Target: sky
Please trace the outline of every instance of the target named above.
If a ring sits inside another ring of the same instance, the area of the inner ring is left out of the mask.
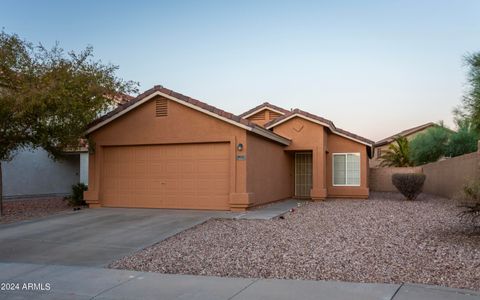
[[[141,92],[158,84],[236,114],[241,113],[265,101],[288,109],[299,108],[332,120],[336,126],[374,140],[378,140],[410,127],[433,121],[445,121],[446,125],[453,127],[452,109],[459,104],[467,88],[465,54],[480,51],[480,1],[367,1],[114,1],[50,1],[0,0],[0,27],[8,33],[15,33],[29,41],[51,46],[57,41],[64,50],[80,51],[89,45],[93,46],[95,58],[119,66],[118,77],[139,82]]]

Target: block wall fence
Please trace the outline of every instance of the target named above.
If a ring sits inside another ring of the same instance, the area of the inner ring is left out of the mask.
[[[395,192],[397,191],[391,182],[391,176],[395,173],[424,173],[427,177],[423,188],[423,192],[448,198],[453,198],[461,192],[463,186],[470,181],[480,178],[480,151],[463,155],[446,159],[416,167],[397,168],[393,167],[379,168],[370,168],[369,176],[370,190],[382,192]],[[480,140],[479,142],[479,150],[480,148]]]

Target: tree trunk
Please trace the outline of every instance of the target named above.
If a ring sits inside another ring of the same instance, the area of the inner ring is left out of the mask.
[[[3,186],[2,169],[2,165],[0,160],[0,219],[2,215],[3,217]]]

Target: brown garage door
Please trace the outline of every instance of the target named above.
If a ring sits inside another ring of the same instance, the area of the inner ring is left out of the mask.
[[[229,209],[228,201],[229,189],[229,150],[228,143],[210,143],[206,144],[198,144],[139,146],[105,147],[102,180],[102,206],[121,207],[170,208],[197,209],[218,209],[225,210]]]

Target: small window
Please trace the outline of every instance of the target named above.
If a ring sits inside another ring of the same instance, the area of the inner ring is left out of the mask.
[[[378,149],[377,150],[377,158],[381,158],[382,152],[380,148]]]
[[[337,153],[333,155],[333,186],[360,186],[360,153]]]
[[[168,104],[167,99],[157,99],[156,102],[156,117],[163,117],[168,116]]]

